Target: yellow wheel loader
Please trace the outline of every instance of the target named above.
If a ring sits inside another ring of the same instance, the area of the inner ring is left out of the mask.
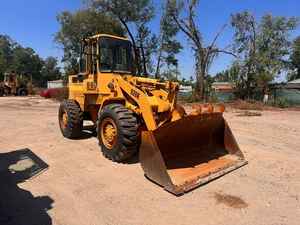
[[[0,81],[0,97],[5,96],[13,95],[18,96],[27,96],[28,94],[32,94],[32,76],[18,75],[13,72],[10,73],[5,73],[3,82]]]
[[[73,139],[79,138],[82,133],[83,125],[83,120],[91,120],[95,124],[100,147],[103,154],[106,158],[116,162],[124,162],[138,152],[141,165],[147,178],[162,186],[166,190],[174,194],[179,195],[211,180],[221,176],[246,164],[245,160],[229,127],[223,117],[224,107],[216,105],[199,105],[188,115],[182,107],[176,102],[179,84],[175,82],[161,82],[156,79],[134,76],[134,57],[131,43],[128,39],[104,34],[100,34],[83,40],[81,45],[80,74],[69,76],[69,99],[61,103],[59,110],[59,122],[62,133],[65,137]]]

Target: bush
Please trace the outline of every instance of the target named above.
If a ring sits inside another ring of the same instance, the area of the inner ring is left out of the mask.
[[[239,100],[235,101],[232,105],[231,103],[232,107],[233,107],[237,109],[244,110],[259,110],[259,111],[263,110],[264,106],[265,105],[261,102],[258,102],[254,100],[245,101],[241,100]]]
[[[68,99],[69,95],[69,91],[68,88],[65,87],[61,89],[52,97],[59,101],[64,101],[62,100]]]
[[[194,93],[190,92],[191,93],[179,93],[178,96],[178,100],[182,102],[188,103],[192,103],[197,102],[199,101]]]
[[[41,91],[40,96],[42,97],[55,99],[59,101],[63,101],[63,100],[68,98],[69,92],[67,87],[62,87],[64,88],[58,88],[48,89]]]
[[[272,103],[271,101],[272,106],[282,108],[288,108],[290,106],[288,102],[285,98],[277,98],[279,99],[275,99]]]
[[[218,96],[214,93],[210,95],[212,96],[209,97],[209,102],[214,103],[218,103],[219,101],[219,100]]]

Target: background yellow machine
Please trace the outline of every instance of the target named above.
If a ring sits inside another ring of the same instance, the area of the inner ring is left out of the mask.
[[[2,81],[0,81],[0,97],[4,95],[6,96],[11,95],[21,96],[25,96],[29,94],[32,94],[32,77],[27,75],[17,75],[16,73],[12,72],[10,73],[6,73],[4,76],[4,80]]]
[[[122,162],[127,160],[138,152],[141,164],[146,176],[169,191],[175,194],[182,194],[200,185],[225,174],[242,166],[247,163],[222,115],[225,107],[209,105],[197,106],[191,114],[187,115],[184,109],[176,103],[179,84],[175,82],[162,82],[158,80],[135,76],[133,63],[134,59],[131,43],[125,38],[106,35],[97,35],[83,40],[80,63],[80,74],[69,77],[69,100],[62,102],[59,111],[59,122],[62,133],[66,138],[79,138],[83,128],[83,120],[92,120],[96,127],[100,146],[104,156],[113,161]]]

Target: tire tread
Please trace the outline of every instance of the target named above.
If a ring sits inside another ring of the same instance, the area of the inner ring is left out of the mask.
[[[115,103],[105,106],[101,112],[99,112],[97,124],[97,131],[99,140],[99,144],[102,152],[105,157],[115,162],[121,162],[126,160],[133,156],[137,152],[138,148],[138,122],[133,112],[126,108],[120,104]],[[119,147],[118,151],[107,150],[100,139],[101,139],[101,135],[99,135],[100,130],[101,121],[104,115],[115,115],[117,122],[119,131],[118,132],[120,136]]]

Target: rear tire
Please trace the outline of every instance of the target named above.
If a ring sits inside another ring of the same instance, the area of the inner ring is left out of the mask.
[[[99,114],[97,124],[97,131],[99,143],[102,152],[105,157],[115,162],[121,162],[126,160],[132,157],[138,150],[139,145],[138,124],[137,119],[132,111],[129,110],[120,104],[111,104],[104,107],[102,111]]]
[[[18,92],[18,96],[27,96],[28,95],[28,91],[25,89],[19,89]]]
[[[61,104],[59,110],[59,116],[58,114],[60,128],[62,133],[64,137],[71,139],[75,139],[80,137],[82,135],[83,123],[83,114],[78,104],[73,100],[64,100]]]
[[[4,89],[2,88],[0,88],[0,97],[3,97],[4,93]]]

